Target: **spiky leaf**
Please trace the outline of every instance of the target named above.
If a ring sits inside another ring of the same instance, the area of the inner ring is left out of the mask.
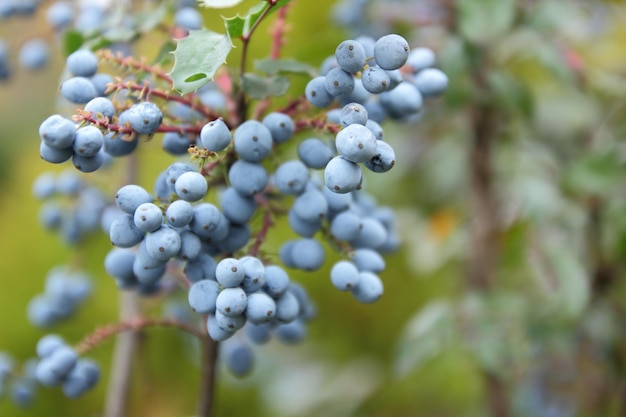
[[[195,91],[208,82],[212,80],[215,74],[219,68],[225,61],[232,48],[232,44],[228,35],[216,33],[209,30],[198,30],[196,31],[190,31],[189,36],[178,41],[174,54],[175,61],[174,66],[170,74],[173,80],[173,88],[180,93],[184,94]]]

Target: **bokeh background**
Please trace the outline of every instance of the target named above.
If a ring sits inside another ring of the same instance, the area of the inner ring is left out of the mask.
[[[370,0],[318,1],[294,0],[288,12],[289,30],[282,54],[318,66],[342,40],[365,34],[401,33],[414,46],[432,47],[451,83],[444,97],[429,100],[419,122],[408,126],[385,123],[385,137],[396,148],[397,164],[389,174],[366,176],[366,189],[381,203],[395,208],[403,246],[386,258],[385,296],[375,305],[362,305],[331,287],[327,268],[311,274],[290,270],[290,276],[308,289],[318,309],[318,318],[309,324],[307,340],[294,347],[275,342],[255,349],[257,365],[252,375],[239,381],[220,367],[216,416],[378,416],[382,417],[511,416],[619,416],[626,415],[626,299],[625,277],[626,243],[625,190],[626,6],[622,1],[498,0]],[[63,172],[69,166],[52,166],[38,158],[38,125],[59,109],[58,90],[63,70],[63,52],[43,24],[46,1],[33,18],[0,20],[0,36],[15,50],[34,35],[50,37],[50,63],[35,74],[15,67],[12,78],[0,86],[0,348],[22,361],[34,356],[34,347],[40,336],[53,330],[74,344],[98,326],[117,321],[118,290],[101,266],[110,245],[104,233],[91,238],[75,252],[38,225],[40,203],[31,194],[32,181],[43,171]],[[197,345],[172,329],[153,329],[143,332],[134,371],[130,416],[189,416],[194,414],[198,382]],[[94,292],[72,319],[47,330],[37,329],[26,320],[26,305],[41,290],[51,267],[79,260],[93,277]],[[101,414],[113,344],[112,340],[89,352],[102,366],[103,379],[97,388],[79,400],[66,400],[57,389],[39,389],[32,407],[19,410],[6,398],[0,402],[0,416],[96,416]],[[150,189],[156,174],[170,162],[156,138],[141,148],[138,182]],[[251,45],[253,58],[268,56],[270,22],[264,22]],[[135,45],[135,54],[155,57],[162,34]],[[121,177],[113,172],[99,174],[95,182],[112,196]],[[267,251],[277,253],[280,241],[294,236],[282,225],[269,240]],[[221,30],[220,11],[205,10],[206,27]],[[307,78],[295,75],[289,95],[293,98],[302,92]],[[154,300],[145,300],[145,310],[159,315],[163,307]],[[236,10],[245,11],[256,2],[246,1]],[[235,49],[228,63],[239,61]],[[327,266],[337,256],[329,252]]]

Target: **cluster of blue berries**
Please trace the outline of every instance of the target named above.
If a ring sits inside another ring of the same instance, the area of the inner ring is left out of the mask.
[[[376,40],[368,36],[361,36],[354,40],[346,40],[339,44],[334,55],[327,58],[322,65],[321,75],[312,79],[306,86],[306,97],[312,105],[321,108],[329,107],[335,100],[344,105],[353,102],[363,105],[369,111],[369,118],[379,123],[388,117],[393,119],[412,120],[418,116],[423,106],[423,98],[440,95],[447,88],[448,80],[443,72],[433,67],[435,60],[434,52],[427,48],[410,48],[408,42],[398,34],[388,34]]]
[[[39,221],[45,229],[58,232],[65,243],[69,245],[79,244],[87,236],[101,229],[101,216],[108,205],[108,201],[99,189],[88,183],[73,170],[66,170],[58,174],[47,172],[37,177],[33,185],[33,195],[43,202],[39,212]]]
[[[43,293],[35,296],[29,303],[27,309],[27,314],[30,322],[38,327],[49,327],[71,316],[87,297],[91,294],[92,288],[91,278],[83,271],[72,270],[66,265],[55,267],[49,271],[45,281],[45,289]]]
[[[276,265],[264,265],[257,257],[245,256],[241,258],[224,258],[215,265],[214,277],[195,282],[189,289],[188,300],[193,310],[199,313],[208,315],[207,326],[210,337],[218,341],[223,341],[233,336],[235,332],[246,326],[246,334],[253,343],[262,343],[268,340],[272,328],[278,334],[280,339],[287,341],[298,341],[304,334],[304,323],[312,317],[315,310],[310,301],[304,288],[292,282],[285,270]]]
[[[90,359],[79,357],[76,351],[71,347],[65,344],[62,338],[53,334],[42,337],[37,344],[36,350],[39,360],[37,364],[35,372],[37,380],[41,385],[48,387],[55,387],[60,386],[67,397],[72,398],[78,398],[95,386],[100,377],[100,371],[98,365]]]
[[[36,372],[37,360],[33,358],[23,363],[21,372],[18,371],[16,362],[7,352],[0,352],[0,398],[7,394],[15,405],[22,408],[30,406],[34,400],[37,385]]]
[[[142,27],[140,19],[108,19],[109,6],[104,3],[92,2],[84,3],[61,0],[49,2],[45,12],[45,21],[50,29],[60,35],[69,30],[79,33],[88,38],[94,39],[101,36],[111,42],[107,33],[112,32],[121,27],[127,31],[141,33]],[[42,37],[35,37],[19,43],[18,61],[20,68],[31,71],[40,70],[46,66],[50,58],[50,46],[48,40]],[[39,0],[1,0],[0,5],[0,21],[16,18],[31,17],[39,11],[41,4],[48,4]],[[193,30],[202,28],[202,17],[196,8],[196,2],[183,0],[174,2],[176,9],[174,24],[184,30]],[[11,75],[12,69],[10,63],[10,50],[8,42],[0,38],[0,81],[8,79]],[[70,82],[65,88],[71,89],[71,95],[84,94],[75,96],[75,98],[88,96],[93,90],[82,80]],[[126,50],[126,45],[112,41],[111,49]],[[96,91],[100,91],[97,86],[105,85],[96,77],[92,81],[96,84]],[[79,87],[86,87],[85,91],[81,93]]]

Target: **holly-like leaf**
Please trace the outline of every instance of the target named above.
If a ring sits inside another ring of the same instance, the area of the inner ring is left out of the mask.
[[[85,40],[83,36],[80,32],[72,30],[66,30],[63,36],[63,49],[66,56],[68,56],[72,53],[79,49],[83,44]]]
[[[251,97],[257,99],[262,99],[271,96],[280,96],[286,93],[289,86],[289,79],[282,76],[262,77],[255,74],[248,73],[243,75],[242,85],[243,91]]]
[[[266,0],[260,3],[248,10],[246,14],[242,16],[238,14],[236,16],[228,18],[223,18],[224,20],[227,32],[231,39],[235,38],[239,38],[250,32],[250,30],[264,14],[269,7],[273,7],[273,9],[269,11],[270,13],[287,4],[290,0],[282,0],[271,6]]]
[[[137,24],[138,29],[141,33],[145,33],[150,31],[158,26],[163,20],[167,10],[163,2],[160,6],[153,10],[148,12],[139,13],[135,16],[135,20]]]
[[[315,77],[317,74],[316,68],[303,62],[292,59],[264,59],[255,61],[254,65],[256,69],[269,75],[275,75],[281,73],[288,73],[305,74],[311,77]]]
[[[457,4],[460,31],[465,38],[474,43],[482,44],[499,39],[510,29],[514,22],[516,2],[513,0],[459,0]]]
[[[226,8],[233,7],[243,2],[243,0],[202,0],[198,3],[202,6],[209,8]]]
[[[219,68],[225,61],[232,48],[232,44],[228,35],[221,34],[207,30],[190,31],[189,36],[178,41],[174,54],[175,61],[174,66],[170,74],[173,80],[173,88],[180,93],[184,94],[195,91],[203,85],[212,80],[215,74]]]
[[[397,376],[403,376],[418,368],[425,362],[435,357],[445,349],[454,345],[458,340],[458,332],[454,310],[450,302],[443,300],[436,300],[428,304],[413,317],[406,327],[400,341],[396,357],[395,368]]]

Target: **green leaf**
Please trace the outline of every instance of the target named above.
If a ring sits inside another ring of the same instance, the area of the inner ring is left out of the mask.
[[[257,99],[262,99],[271,96],[280,96],[285,94],[289,86],[289,79],[282,76],[262,77],[255,74],[248,73],[243,75],[242,86],[243,91],[251,97]]]
[[[499,39],[503,35],[510,29],[514,21],[515,13],[515,0],[459,0],[457,4],[459,24],[461,34],[468,40],[473,43],[482,44]]]
[[[590,153],[581,157],[570,169],[566,177],[566,184],[568,189],[580,195],[587,196],[610,196],[620,188],[623,166],[616,152],[603,152],[601,153]]]
[[[494,95],[493,100],[500,107],[506,108],[511,114],[520,114],[526,118],[532,118],[534,108],[532,95],[529,88],[516,78],[503,71],[497,70],[488,72],[487,77],[490,88]]]
[[[248,33],[251,27],[257,22],[264,12],[269,6],[268,2],[263,2],[248,10],[248,12],[243,16],[237,15],[230,18],[224,18],[226,29],[228,34],[231,38],[239,38]]]
[[[292,59],[264,59],[255,61],[254,65],[256,69],[270,75],[275,75],[281,73],[288,73],[305,74],[312,77],[316,77],[317,73],[316,68],[303,62]]]
[[[449,301],[437,300],[429,303],[414,316],[407,325],[401,338],[395,358],[395,371],[398,376],[403,376],[418,368],[425,362],[435,357],[443,350],[452,346],[457,340],[458,331],[454,311]]]
[[[242,16],[238,14],[236,16],[228,18],[223,18],[227,32],[231,39],[236,38],[240,38],[249,32],[252,27],[254,26],[264,13],[270,6],[267,1],[264,1],[249,9],[247,13]],[[271,13],[286,5],[290,0],[282,0],[277,3],[273,7],[268,13]]]
[[[81,33],[73,30],[68,30],[64,32],[63,41],[63,49],[65,56],[69,56],[72,53],[79,49],[83,44],[85,39]]]
[[[115,43],[120,42],[128,42],[132,40],[138,33],[133,29],[128,28],[124,27],[116,27],[107,31],[103,34],[103,38],[104,38],[108,41]]]
[[[489,294],[475,294],[469,293],[455,305],[455,311],[461,324],[463,346],[471,353],[482,369],[504,377],[514,371],[514,366],[528,359],[531,347],[528,339],[527,328],[530,308],[526,297],[502,291],[497,291]]]
[[[534,263],[534,272],[539,282],[544,285],[544,290],[554,309],[553,316],[559,316],[563,318],[576,319],[582,314],[588,304],[591,293],[588,273],[579,254],[566,241],[565,237],[557,238],[544,233],[537,245],[541,255],[537,256]]]
[[[232,48],[232,44],[228,35],[221,34],[207,30],[190,31],[189,36],[178,41],[174,54],[175,61],[174,66],[170,74],[173,80],[173,88],[182,94],[184,94],[195,91],[203,85],[212,80],[215,74],[219,68],[225,61]]]
[[[135,15],[134,19],[137,24],[138,29],[141,33],[145,33],[150,31],[158,26],[164,19],[167,10],[163,2],[159,7],[149,12],[141,12]]]
[[[226,8],[233,7],[243,2],[243,0],[200,0],[199,3],[202,6],[209,8]]]

